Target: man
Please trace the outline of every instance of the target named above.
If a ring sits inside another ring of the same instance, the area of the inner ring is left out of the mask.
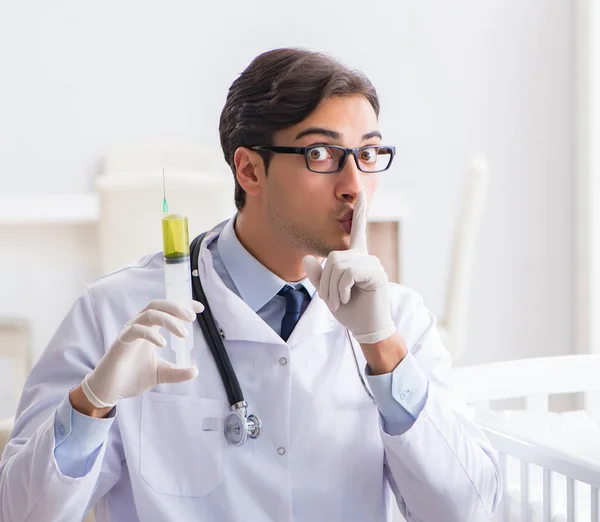
[[[449,383],[450,357],[441,344],[433,317],[416,293],[389,282],[380,262],[366,251],[366,210],[382,173],[390,167],[395,149],[384,142],[378,129],[379,103],[375,89],[364,76],[319,53],[281,48],[258,56],[231,86],[220,121],[221,147],[235,177],[236,216],[206,234],[198,258],[200,279],[250,411],[262,419],[262,433],[239,446],[227,444],[222,423],[231,407],[220,374],[197,324],[191,322],[204,307],[194,301],[194,313],[164,298],[163,257],[160,252],[97,281],[77,300],[26,382],[13,435],[0,466],[0,519],[5,522],[78,520],[95,504],[97,521],[336,521],[391,521],[391,491],[408,522],[461,522],[489,520],[500,498],[499,472],[492,448],[453,395]],[[193,368],[176,368],[159,326],[182,337],[194,327]]]

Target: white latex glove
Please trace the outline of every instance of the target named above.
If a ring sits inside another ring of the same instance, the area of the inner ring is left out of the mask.
[[[348,250],[333,251],[328,255],[323,269],[317,259],[312,256],[304,256],[303,263],[307,276],[338,321],[348,329],[360,344],[372,344],[390,337],[396,330],[391,314],[388,292],[388,277],[378,258],[367,253],[367,237],[366,204],[364,192],[360,191],[355,204],[350,235],[350,246]]]
[[[81,385],[83,391],[88,400],[97,408],[113,407],[119,400],[140,395],[161,383],[178,383],[195,378],[198,374],[198,368],[178,368],[171,363],[157,356],[155,346],[162,347],[166,346],[166,341],[159,331],[161,326],[180,337],[185,337],[188,332],[183,322],[194,322],[197,313],[201,313],[205,309],[201,303],[193,301],[194,312],[171,300],[157,299],[144,308],[136,317],[127,323],[117,338],[92,372],[85,377]]]

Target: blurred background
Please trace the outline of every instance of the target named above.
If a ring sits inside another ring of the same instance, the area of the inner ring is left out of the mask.
[[[103,205],[98,199],[98,179],[106,173],[107,153],[137,143],[201,146],[215,176],[227,183],[232,176],[219,153],[218,120],[230,84],[258,53],[277,47],[297,46],[326,52],[365,72],[379,91],[382,108],[380,122],[385,142],[397,146],[394,168],[381,176],[380,193],[391,195],[380,209],[379,221],[393,220],[398,231],[398,280],[418,291],[436,315],[444,317],[460,211],[474,153],[485,155],[489,169],[485,196],[476,224],[479,231],[467,273],[468,317],[465,346],[456,364],[464,365],[539,356],[592,352],[597,346],[590,318],[596,298],[594,257],[595,203],[600,197],[593,181],[600,116],[591,96],[599,72],[591,56],[600,49],[586,3],[563,0],[489,0],[341,2],[306,1],[295,5],[277,1],[198,2],[194,1],[17,2],[0,0],[0,325],[4,324],[5,354],[22,342],[30,363],[34,363],[83,286],[102,274],[98,237]],[[12,387],[9,354],[0,361],[0,382],[7,397]],[[0,401],[0,417],[13,415],[11,400]]]

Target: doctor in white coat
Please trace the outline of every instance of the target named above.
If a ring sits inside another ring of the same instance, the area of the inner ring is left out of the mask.
[[[222,380],[195,318],[204,308],[195,301],[193,312],[164,299],[163,253],[149,256],[91,284],[73,306],[28,378],[18,410],[15,428],[0,465],[0,522],[55,522],[80,520],[92,505],[98,522],[210,521],[293,522],[358,522],[391,521],[393,500],[409,522],[476,522],[489,520],[499,502],[501,486],[495,452],[453,393],[449,377],[451,361],[436,331],[435,319],[415,292],[390,282],[378,259],[367,253],[365,212],[381,175],[387,175],[395,150],[383,142],[378,128],[379,100],[368,78],[319,53],[281,48],[258,56],[231,86],[221,117],[220,132],[224,155],[235,176],[237,215],[207,233],[199,253],[199,272],[210,306],[250,410],[262,419],[263,434],[237,447],[226,442],[222,422],[230,408]],[[194,327],[193,368],[175,368],[163,334],[167,331],[183,336]]]

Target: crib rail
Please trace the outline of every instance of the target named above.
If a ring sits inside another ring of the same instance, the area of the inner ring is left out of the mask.
[[[505,492],[508,488],[507,479],[507,460],[509,456],[516,458],[520,463],[521,486],[520,490],[521,494],[520,504],[521,508],[520,518],[516,520],[510,518],[509,505],[506,493],[503,501],[500,518],[501,522],[530,522],[529,473],[532,465],[539,466],[543,471],[543,522],[552,522],[552,474],[560,474],[566,476],[567,522],[575,522],[579,520],[594,522],[600,522],[600,465],[584,461],[573,456],[559,453],[555,448],[545,448],[537,442],[518,439],[492,429],[483,427],[486,434],[492,444],[499,453],[499,457]],[[579,482],[590,486],[590,509],[589,516],[582,518],[584,514],[577,512],[577,505],[574,485]]]

